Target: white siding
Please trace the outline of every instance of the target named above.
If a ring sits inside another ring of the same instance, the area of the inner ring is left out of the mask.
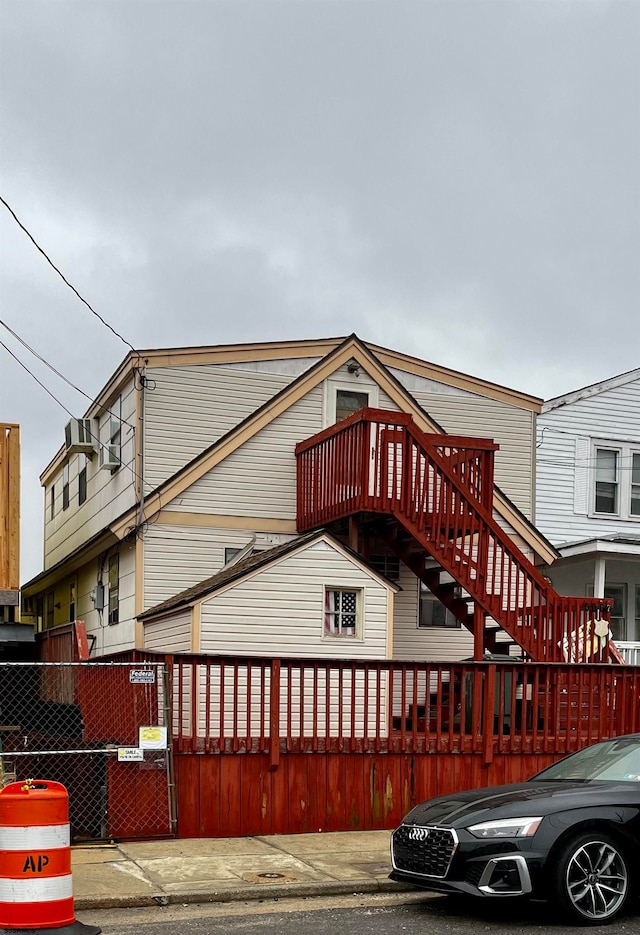
[[[205,365],[195,366],[150,368],[146,374],[150,388],[145,393],[145,481],[152,490],[184,466],[250,415],[292,381],[292,375],[242,370],[223,366]]]
[[[417,661],[457,661],[473,655],[473,635],[465,628],[418,628],[418,617],[419,585],[417,577],[402,562],[400,566],[401,571],[400,584],[403,590],[395,595],[394,608],[393,639],[393,658],[398,660]]]
[[[144,649],[168,653],[191,652],[191,610],[190,608],[176,615],[156,621],[149,621],[144,624]]]
[[[117,517],[135,504],[135,478],[136,474],[135,451],[136,392],[132,380],[121,395],[121,414],[123,421],[121,432],[121,467],[113,474],[108,470],[99,469],[100,457],[97,452],[87,466],[87,499],[82,505],[78,505],[78,476],[80,465],[84,460],[84,455],[72,455],[69,462],[70,476],[70,490],[69,507],[63,511],[62,488],[62,468],[51,480],[45,490],[44,557],[44,569],[50,568],[102,530]],[[109,414],[105,411],[99,419],[99,438],[104,444],[108,434]],[[55,502],[53,519],[51,515],[50,498],[51,483],[55,484]]]
[[[144,532],[144,609],[150,608],[199,583],[217,572],[224,566],[225,548],[243,548],[255,539],[255,548],[265,549],[293,538],[285,534],[263,532],[255,533],[249,528],[243,530],[220,528],[151,524]]]
[[[314,388],[194,484],[166,508],[172,511],[289,519],[296,519],[296,470],[295,447],[297,443],[322,430],[327,403],[327,394],[335,391],[336,382],[341,386],[346,383],[365,390],[375,385],[364,371],[357,379],[343,367],[337,373],[337,379],[331,378]],[[383,391],[378,392],[378,406],[397,411],[397,407]]]
[[[555,545],[614,534],[630,533],[640,536],[640,519],[634,520],[593,515],[593,499],[594,481],[593,462],[595,446],[604,441],[635,445],[636,450],[640,450],[640,379],[630,383],[609,389],[585,399],[581,399],[550,410],[539,417],[537,461],[537,525]]]
[[[526,516],[531,520],[533,513],[534,465],[535,455],[535,414],[529,410],[444,385],[393,369],[394,374],[426,411],[450,434],[459,434],[493,439],[501,447],[495,456],[495,481]]]
[[[309,657],[386,659],[387,613],[387,588],[328,544],[320,541],[220,593],[214,594],[201,605],[201,651],[208,653],[230,653],[272,656],[287,655]],[[324,597],[325,586],[363,589],[363,639],[325,639],[323,631]]]

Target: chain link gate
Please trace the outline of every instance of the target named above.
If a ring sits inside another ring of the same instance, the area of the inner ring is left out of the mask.
[[[0,786],[33,777],[62,782],[69,791],[71,835],[74,842],[174,835],[176,822],[171,746],[171,722],[167,670],[163,663],[146,662],[134,663],[0,663]]]

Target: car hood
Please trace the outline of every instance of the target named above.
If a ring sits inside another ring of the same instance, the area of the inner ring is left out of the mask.
[[[603,795],[621,784],[613,782],[595,782],[550,781],[530,782],[479,789],[450,794],[429,800],[417,806],[406,815],[404,824],[434,825],[460,828],[484,819],[543,816],[573,808],[579,808],[603,803]]]

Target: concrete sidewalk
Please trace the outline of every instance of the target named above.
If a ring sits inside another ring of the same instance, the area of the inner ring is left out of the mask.
[[[397,892],[414,889],[387,880],[390,867],[388,831],[323,833],[242,838],[168,840],[74,847],[71,851],[75,905],[78,910],[259,899],[372,892]]]

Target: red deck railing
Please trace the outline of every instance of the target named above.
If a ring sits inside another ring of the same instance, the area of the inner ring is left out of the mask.
[[[560,596],[493,518],[493,454],[497,447],[491,440],[426,434],[419,430],[409,415],[374,409],[365,409],[297,445],[298,530],[305,531],[357,513],[390,514],[451,575],[482,611],[483,623],[491,618],[515,640],[532,660],[553,662],[622,661],[612,642],[600,636],[599,620],[606,635],[611,605],[607,600]]]
[[[275,769],[283,752],[422,753],[429,752],[481,754],[487,763],[496,753],[567,753],[600,739],[640,730],[640,667],[592,666],[525,663],[475,663],[409,662],[183,655],[165,657],[171,676],[174,748],[177,753],[268,753]]]

